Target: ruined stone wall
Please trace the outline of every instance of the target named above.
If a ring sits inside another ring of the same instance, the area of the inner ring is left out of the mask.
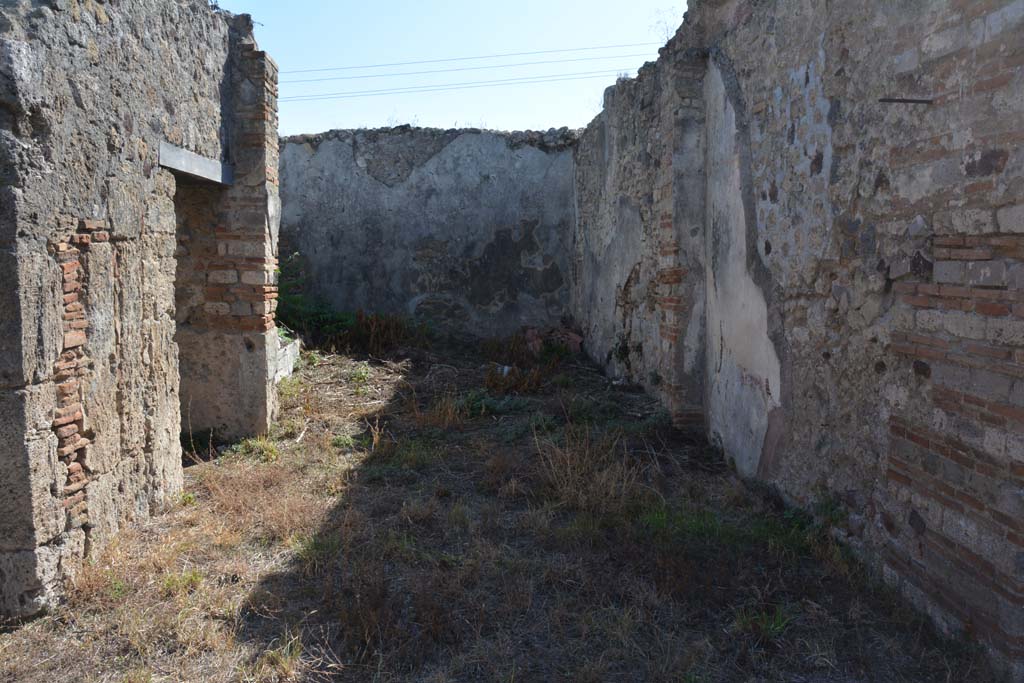
[[[575,227],[571,314],[583,333],[586,351],[613,375],[642,385],[663,398],[677,422],[698,419],[703,401],[704,348],[703,243],[704,195],[704,113],[702,87],[704,64],[701,53],[679,50],[644,68],[636,80],[624,80],[606,92],[605,109],[584,132],[577,149],[576,198],[578,220]]]
[[[402,127],[393,129],[331,132],[323,135],[291,137],[283,141],[281,171],[283,209],[282,239],[306,259],[313,292],[338,310],[398,313],[430,321],[438,326],[486,336],[512,334],[524,326],[556,325],[567,311],[573,219],[573,134],[565,130],[536,134],[456,130],[447,131]]]
[[[229,231],[253,224],[268,244],[276,194],[266,180],[276,178],[276,119],[270,115],[276,93],[260,72],[270,62],[253,49],[250,20],[212,11],[204,0],[125,0],[115,3],[62,0],[51,2],[7,2],[0,11],[0,350],[0,619],[31,614],[54,600],[82,557],[98,550],[124,523],[150,515],[174,499],[181,486],[179,363],[175,321],[176,231],[176,176],[159,166],[158,147],[162,140],[241,168],[243,180],[228,190],[242,201],[263,202],[259,217],[224,203],[220,223]],[[248,324],[249,315],[225,325],[242,346],[237,327]],[[272,277],[273,263],[260,267],[265,283]],[[254,129],[245,120],[259,116]]]
[[[647,368],[680,356],[685,379],[688,338],[658,350],[659,315],[633,295],[638,281],[653,282],[655,193],[667,162],[685,159],[663,122],[679,113],[678,101],[664,95],[664,84],[693,82],[693,68],[680,58],[698,49],[704,56],[700,90],[705,120],[703,151],[703,236],[688,235],[678,213],[672,218],[682,261],[701,271],[680,290],[694,326],[702,309],[703,401],[708,433],[743,475],[769,482],[794,503],[810,507],[823,501],[846,512],[839,534],[945,628],[971,631],[1024,681],[1024,255],[1024,1],[915,0],[903,3],[823,3],[810,0],[708,0],[692,4],[687,24],[637,80],[622,82],[607,96],[608,108],[584,135],[577,153],[580,192],[575,313],[586,321],[587,348],[612,370],[646,382]],[[630,328],[637,345],[609,353]],[[880,102],[885,98],[921,99],[931,103]],[[685,183],[672,186],[676,207]]]

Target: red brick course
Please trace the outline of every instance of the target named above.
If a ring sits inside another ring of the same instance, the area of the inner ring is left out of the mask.
[[[91,444],[91,439],[84,435],[84,408],[81,402],[81,378],[89,373],[90,361],[85,352],[88,341],[89,326],[86,309],[80,300],[80,293],[87,288],[87,276],[88,251],[91,244],[108,240],[105,223],[99,220],[85,219],[77,222],[78,232],[70,235],[63,241],[51,245],[51,250],[60,268],[63,291],[63,315],[64,334],[62,352],[54,365],[55,401],[52,428],[58,440],[57,455],[66,469],[66,477],[61,487],[69,527],[82,526],[88,522],[87,487],[90,481],[90,474],[82,464],[87,449]]]

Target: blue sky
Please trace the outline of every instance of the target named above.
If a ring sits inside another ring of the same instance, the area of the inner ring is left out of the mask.
[[[637,67],[657,57],[657,50],[682,22],[686,0],[520,0],[514,3],[461,0],[346,0],[331,2],[323,0],[220,0],[220,6],[232,12],[253,14],[259,46],[269,52],[281,68],[281,134],[314,133],[336,128],[372,127],[403,124],[440,127],[478,127],[509,130],[585,126],[600,110],[603,90],[621,73],[635,74]],[[609,46],[643,44],[632,47],[338,71],[293,72],[305,70]],[[287,97],[461,84],[486,85],[470,89],[336,98],[316,101],[287,101]],[[575,79],[491,87],[490,81],[539,77]],[[384,77],[380,74],[465,69],[461,71]],[[302,84],[296,80],[338,78]]]

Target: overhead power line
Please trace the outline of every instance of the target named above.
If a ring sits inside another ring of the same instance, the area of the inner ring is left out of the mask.
[[[508,57],[530,56],[546,54],[555,54],[638,47],[646,47],[663,44],[650,42],[646,43],[625,44],[565,49],[510,53],[428,60],[423,60],[393,63],[353,66],[291,70],[283,71],[280,73],[308,73],[353,70],[427,64],[444,63]]]
[[[394,89],[342,92],[319,95],[301,96],[281,98],[280,102],[302,102],[357,98],[399,94],[411,94],[495,87],[568,81],[602,78],[619,74],[627,70],[615,70],[617,71],[583,72],[577,75],[570,74],[487,81],[471,82],[456,84],[439,84],[431,86],[418,86]]]
[[[346,80],[351,80],[409,76],[472,71],[497,69],[528,66],[605,60],[610,59],[618,59],[650,56],[645,53],[617,55],[556,60],[548,60],[481,66],[394,73],[378,74],[367,74],[351,76],[338,76],[319,78],[291,80],[282,81],[282,85],[297,83],[307,83]]]

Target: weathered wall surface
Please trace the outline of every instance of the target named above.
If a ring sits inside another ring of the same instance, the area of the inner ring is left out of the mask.
[[[758,257],[754,256],[756,223],[748,173],[751,153],[748,136],[737,124],[737,112],[733,101],[738,93],[729,91],[733,82],[712,61],[705,81],[707,109],[707,212],[705,220],[706,258],[706,349],[705,379],[707,388],[705,407],[709,434],[713,442],[720,445],[742,475],[749,477],[758,475],[764,451],[775,446],[770,421],[781,419],[781,363],[773,339],[782,333],[778,314],[770,322],[766,292],[770,295],[771,278]]]
[[[704,327],[703,264],[704,254],[704,111],[701,81],[704,65],[700,54],[681,51],[643,69],[635,81],[623,81],[606,92],[604,112],[583,132],[577,151],[577,220],[574,238],[574,262],[571,313],[583,332],[587,351],[614,375],[643,385],[663,398],[677,420],[691,419],[703,403]]]
[[[754,195],[757,230],[750,242],[770,276],[760,287],[785,333],[773,343],[782,361],[784,426],[772,459],[758,462],[758,473],[802,503],[822,494],[840,498],[848,508],[850,542],[862,543],[906,593],[952,628],[969,628],[1000,654],[1019,663],[1024,659],[1024,493],[1020,347],[1024,322],[1014,305],[1022,285],[1011,278],[1024,248],[1013,214],[1024,198],[1024,72],[1024,2],[916,2],[912,10],[886,3],[830,5],[792,0],[760,5],[720,2],[701,17],[713,64],[735,75],[737,117],[752,141],[746,191]],[[932,105],[880,104],[883,96],[935,99]]]
[[[680,51],[665,58],[672,62],[645,67],[636,81],[623,81],[605,93],[605,111],[584,131],[577,153],[577,200],[579,219],[575,226],[571,313],[583,331],[587,351],[614,375],[642,385],[664,398],[677,421],[693,420],[702,405],[705,314],[703,310],[703,206],[703,151],[705,132],[701,85],[703,62],[699,54]]]
[[[669,406],[702,406],[709,433],[741,473],[770,482],[796,504],[827,500],[848,512],[841,533],[907,595],[950,630],[969,630],[1024,679],[1024,276],[1024,0],[917,0],[907,3],[824,3],[807,0],[693,2],[685,26],[638,79],[618,83],[606,96],[606,110],[583,135],[577,153],[578,214],[573,311],[586,332],[586,349],[611,370],[661,392]],[[683,152],[668,120],[681,118],[679,100],[665,95],[668,84],[690,90],[699,83],[703,142]],[[671,294],[684,319],[680,335],[668,334],[656,305],[658,259],[671,255],[683,269],[680,288]],[[651,381],[679,367],[668,391]],[[673,236],[662,248],[654,225],[658,219]],[[931,99],[931,104],[882,103],[892,97]],[[687,172],[668,171],[697,157],[702,161]],[[698,76],[692,66],[694,50],[702,56]],[[700,203],[686,193],[699,186]],[[687,205],[700,217],[685,218]]]
[[[276,133],[267,134],[276,92],[260,71],[267,62],[252,46],[251,22],[212,11],[204,0],[127,0],[115,3],[84,2],[7,2],[0,14],[0,291],[0,619],[31,614],[53,600],[82,557],[104,544],[125,522],[150,515],[175,497],[181,485],[179,358],[175,342],[176,178],[159,166],[158,147],[162,140],[237,166],[242,181],[228,191],[247,206],[221,205],[224,230],[236,234],[243,223],[269,243],[273,219]],[[252,315],[221,325],[244,347],[240,332]],[[272,262],[251,267],[272,277]],[[265,334],[267,317],[254,336]]]
[[[524,326],[556,325],[567,310],[573,220],[573,134],[565,131],[535,134],[400,128],[365,131],[336,131],[322,135],[293,137],[283,141],[281,171],[283,209],[283,240],[307,259],[313,292],[340,310],[400,313],[481,335],[509,335]]]

